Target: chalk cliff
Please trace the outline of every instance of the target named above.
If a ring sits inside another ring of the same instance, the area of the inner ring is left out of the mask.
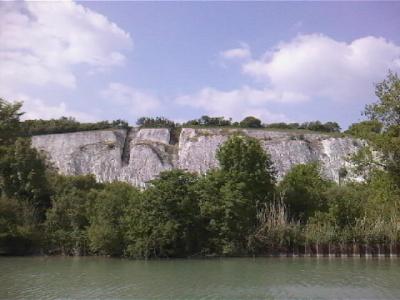
[[[337,181],[340,168],[348,165],[346,158],[361,147],[361,141],[344,137],[333,137],[325,134],[259,130],[243,129],[203,129],[183,128],[181,132],[177,143],[172,143],[170,131],[162,128],[148,129],[131,128],[133,129],[106,130],[44,135],[32,137],[32,145],[44,153],[60,173],[72,175],[85,174],[94,174],[99,181],[104,182],[118,180],[125,181],[141,187],[148,181],[156,177],[161,171],[176,168],[184,169],[195,172],[203,173],[212,168],[218,167],[218,162],[215,158],[216,149],[232,134],[239,131],[243,134],[259,139],[263,148],[271,155],[279,180],[295,164],[317,161],[321,163],[323,175]]]

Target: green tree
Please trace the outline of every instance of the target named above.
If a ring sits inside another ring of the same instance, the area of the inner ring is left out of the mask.
[[[365,183],[349,183],[345,185],[333,185],[327,189],[324,193],[329,207],[329,213],[330,215],[338,226],[343,229],[343,228],[355,226],[356,220],[360,218],[364,215],[364,208],[368,195]]]
[[[0,198],[0,254],[15,255],[21,255],[34,253],[40,249],[42,245],[43,237],[40,226],[34,221],[33,210],[30,204],[20,202],[15,199],[8,198],[4,196]]]
[[[19,112],[23,103],[10,103],[0,98],[0,251],[9,254],[22,254],[29,253],[39,247],[41,242],[42,238],[38,233],[44,218],[45,211],[49,205],[50,192],[46,174],[47,173],[44,161],[37,151],[31,148],[29,140],[18,138],[21,133],[20,118],[23,113]]]
[[[379,100],[375,103],[367,105],[365,109],[364,114],[371,120],[377,120],[384,124],[385,128],[388,128],[392,126],[400,126],[400,80],[397,74],[390,71],[386,79],[376,85],[375,93]]]
[[[196,176],[180,170],[164,171],[159,176],[159,178],[151,181],[149,188],[145,190],[138,204],[133,202],[128,209],[126,224],[127,224],[127,255],[140,258],[159,257],[179,257],[194,254],[200,251],[202,239],[201,234],[202,233],[200,215],[197,196],[194,187],[197,180]]]
[[[29,140],[19,138],[13,145],[0,147],[0,191],[3,196],[30,204],[35,211],[35,217],[37,221],[43,220],[44,216],[44,211],[49,207],[50,201],[50,192],[47,177],[46,165],[44,160],[35,149],[31,148]]]
[[[324,130],[322,131],[331,132],[340,132],[341,130],[341,129],[340,125],[336,122],[327,122],[323,124]]]
[[[374,170],[367,179],[365,188],[368,196],[364,199],[366,199],[364,206],[366,216],[371,219],[376,219],[381,217],[384,219],[390,218],[395,212],[400,218],[400,189],[399,184],[393,176],[389,173],[382,170]]]
[[[331,243],[336,241],[338,234],[338,229],[334,221],[329,213],[325,212],[317,211],[309,220],[305,226],[304,233],[307,244],[314,244],[317,248],[317,254],[319,250],[319,246],[323,245],[327,245]]]
[[[372,122],[378,122],[381,124],[382,128],[379,133],[371,134],[367,136],[369,145],[373,150],[377,150],[381,155],[379,157],[367,156],[362,157],[374,160],[377,165],[387,171],[396,178],[396,182],[400,183],[400,80],[397,74],[390,72],[385,80],[376,85],[376,96],[379,98],[377,102],[366,106],[364,113]]]
[[[49,251],[59,253],[66,255],[80,255],[88,252],[87,226],[89,226],[89,215],[88,210],[90,202],[89,196],[92,189],[102,188],[100,184],[96,183],[94,176],[63,176],[59,175],[53,178],[54,195],[52,198],[52,203],[51,207],[47,212],[47,217],[45,225],[47,234],[49,239]]]
[[[137,121],[136,123],[138,126],[150,128],[174,128],[178,125],[176,123],[166,118],[162,117],[157,117],[153,118],[149,117],[140,117]]]
[[[232,118],[226,119],[223,117],[212,117],[205,115],[201,117],[202,118],[186,121],[188,122],[183,123],[183,126],[198,126],[215,127],[232,126]]]
[[[382,132],[383,125],[380,121],[376,120],[366,120],[368,121],[363,121],[358,123],[354,123],[349,126],[348,130],[345,131],[346,134],[349,134],[359,138],[368,139],[374,138],[374,136],[378,135]]]
[[[275,176],[269,156],[266,154],[257,140],[243,136],[233,136],[221,146],[217,152],[217,158],[220,164],[221,169],[210,172],[199,181],[198,189],[201,213],[206,223],[206,228],[208,233],[207,252],[221,254],[232,254],[245,253],[248,249],[248,238],[254,231],[257,226],[257,212],[266,202],[271,200],[274,190]]]
[[[226,174],[219,170],[209,173],[200,180],[196,189],[199,194],[199,199],[201,214],[204,220],[207,232],[207,242],[204,249],[204,253],[223,255],[228,255],[244,253],[248,250],[248,237],[255,229],[257,224],[256,217],[258,209],[261,204],[251,198],[245,197],[245,192],[247,188],[245,183],[231,180]]]
[[[288,208],[290,219],[300,220],[305,223],[309,217],[313,216],[316,211],[325,210],[327,207],[327,203],[325,195],[326,189],[333,184],[320,176],[320,170],[318,164],[314,163],[310,163],[308,164],[300,164],[295,166],[288,172],[279,185],[279,190],[283,195],[284,201]]]
[[[32,215],[36,221],[41,221],[44,216],[44,211],[49,205],[49,199],[50,193],[46,175],[46,165],[43,159],[36,150],[31,148],[30,141],[22,138],[17,138],[20,134],[20,118],[23,113],[19,112],[23,104],[19,102],[15,103],[10,103],[0,98],[0,195],[7,198],[16,200],[30,206],[34,211]]]
[[[73,118],[62,117],[58,119],[42,120],[43,119],[35,120],[26,120],[23,122],[21,122],[21,135],[30,137],[29,136],[45,134],[49,134],[82,131],[97,130],[113,128],[129,128],[129,124],[123,120],[115,120],[111,122],[107,121],[102,121],[94,123],[82,123],[77,121]]]
[[[234,135],[223,144],[217,151],[216,156],[219,162],[221,170],[230,181],[243,184],[243,195],[251,201],[258,202],[264,202],[271,198],[273,194],[275,185],[275,172],[269,155],[263,149],[258,140],[246,136]]]
[[[118,256],[123,254],[126,246],[125,237],[125,226],[126,212],[129,206],[137,206],[139,202],[140,192],[138,189],[127,183],[117,182],[104,185],[104,189],[98,189],[92,190],[90,195],[91,203],[89,211],[89,219],[88,236],[91,250],[95,253],[106,255]]]
[[[20,118],[23,114],[20,110],[22,106],[22,102],[10,103],[0,97],[0,146],[9,145],[7,144],[13,143],[14,139],[19,135],[20,131]]]
[[[252,116],[249,116],[245,118],[239,123],[240,125],[240,127],[247,128],[261,128],[262,126],[261,120]]]

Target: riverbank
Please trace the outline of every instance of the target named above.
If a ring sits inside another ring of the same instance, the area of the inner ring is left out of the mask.
[[[325,245],[309,245],[302,247],[296,247],[289,251],[279,251],[272,249],[263,253],[254,254],[234,255],[220,256],[222,255],[196,255],[181,257],[161,257],[151,258],[156,260],[163,259],[205,259],[238,258],[256,258],[285,257],[328,257],[333,258],[358,257],[362,258],[366,257],[389,258],[396,258],[400,257],[400,244],[393,245],[381,244],[375,244],[371,245],[365,244],[350,244],[342,245],[329,244]],[[0,254],[0,257],[89,257],[112,258],[127,258],[123,256],[97,255],[73,255],[51,254],[42,252],[19,256],[4,254]],[[136,260],[143,260],[141,259],[133,259]]]

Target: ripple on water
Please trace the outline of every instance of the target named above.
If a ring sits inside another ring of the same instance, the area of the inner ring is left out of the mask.
[[[400,264],[398,259],[382,259],[378,260],[353,258],[349,259],[281,258],[250,258],[195,260],[138,261],[98,258],[65,258],[53,257],[47,258],[30,257],[26,258],[0,258],[0,299],[333,299],[396,299],[400,293],[398,281],[400,277]]]

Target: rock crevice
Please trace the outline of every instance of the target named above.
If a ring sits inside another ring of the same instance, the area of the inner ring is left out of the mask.
[[[135,128],[133,128],[129,127],[126,131],[123,146],[121,153],[121,160],[122,166],[130,165],[129,164],[131,148],[131,142],[133,138],[136,134]]]

